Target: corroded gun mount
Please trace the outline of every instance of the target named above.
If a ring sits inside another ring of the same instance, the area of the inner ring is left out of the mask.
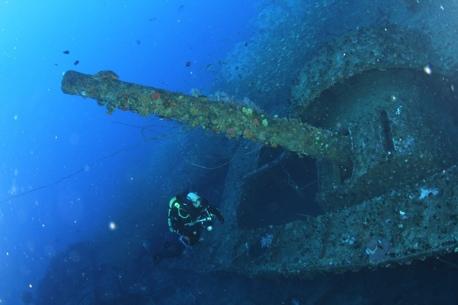
[[[273,226],[264,226],[251,230],[241,230],[238,237],[225,241],[235,249],[227,266],[245,274],[260,275],[310,276],[322,272],[338,272],[410,262],[415,259],[423,259],[453,251],[458,252],[457,195],[458,134],[457,86],[456,76],[450,67],[457,67],[457,56],[446,60],[423,33],[399,27],[363,28],[346,34],[325,46],[305,65],[297,83],[292,89],[297,114],[307,123],[327,129],[346,127],[352,139],[352,175],[342,176],[338,167],[326,160],[317,161],[319,187],[318,198],[327,213],[314,217],[306,216],[289,223]],[[262,193],[262,185],[258,181],[268,179],[274,170],[261,172],[246,182],[240,197],[243,205],[247,193]],[[222,257],[224,252],[221,246],[215,257]],[[252,195],[249,205],[257,204]]]
[[[73,71],[67,71],[63,77],[62,86],[63,92],[97,100],[100,105],[105,106],[110,113],[115,109],[130,111],[145,115],[155,115],[165,118],[175,120],[194,127],[198,126],[219,133],[223,133],[230,138],[241,137],[273,146],[279,146],[296,153],[313,157],[328,159],[343,165],[349,164],[351,150],[349,137],[337,133],[326,129],[317,128],[294,119],[270,117],[260,111],[234,103],[227,103],[212,101],[205,97],[191,96],[125,82],[118,80],[116,74],[110,71],[100,72],[92,76]]]
[[[456,93],[457,81],[449,66],[456,66],[458,57],[446,62],[423,33],[396,27],[383,28],[364,28],[348,33],[325,46],[303,69],[298,83],[292,88],[296,110],[304,122],[327,129],[346,128],[352,139],[352,171],[345,176],[335,164],[324,159],[317,162],[319,187],[318,198],[326,213],[315,217],[302,215],[287,223],[240,229],[229,228],[220,237],[222,246],[203,248],[216,264],[213,269],[231,269],[247,275],[290,276],[306,277],[325,272],[339,272],[400,264],[458,250],[457,202],[458,160],[458,110]],[[250,209],[256,210],[265,209],[266,181],[275,181],[286,162],[274,160],[270,169],[257,171],[242,183],[237,214],[242,214]],[[292,199],[279,202],[282,211],[291,206]],[[230,196],[234,189],[231,183],[225,195]],[[295,193],[292,186],[281,194]],[[252,219],[260,214],[247,212]]]
[[[456,74],[457,58],[447,58],[432,40],[436,39],[420,31],[394,25],[379,27],[364,27],[348,33],[324,45],[317,55],[309,60],[300,73],[297,84],[292,87],[293,102],[296,112],[303,121],[318,127],[332,130],[343,125],[352,137],[352,175],[343,176],[340,169],[326,160],[321,160],[317,163],[320,183],[318,197],[323,208],[333,210],[360,203],[393,189],[416,182],[457,163],[458,155],[458,132],[456,124]]]

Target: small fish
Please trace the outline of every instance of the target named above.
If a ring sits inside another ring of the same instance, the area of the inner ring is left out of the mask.
[[[186,67],[190,67],[192,64],[192,62],[190,61],[186,61],[185,65]]]
[[[68,50],[64,50],[62,53],[66,55],[70,54],[70,51]]]
[[[75,62],[73,63],[75,66],[79,64],[81,62],[79,60],[75,60],[77,61],[73,61]]]

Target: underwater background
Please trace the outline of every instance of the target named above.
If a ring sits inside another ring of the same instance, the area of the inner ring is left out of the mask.
[[[244,229],[255,229],[283,224],[323,213],[323,207],[317,203],[316,194],[320,183],[314,159],[287,156],[280,169],[261,179],[248,183],[242,191],[234,186],[234,199],[243,191],[241,206],[228,210],[221,202],[231,200],[231,165],[250,171],[282,154],[278,149],[269,150],[246,139],[233,139],[158,117],[116,110],[112,114],[91,100],[64,94],[61,89],[62,76],[69,69],[91,74],[107,70],[114,71],[121,80],[196,96],[208,96],[219,102],[238,102],[251,109],[262,109],[269,115],[296,118],[291,109],[295,109],[299,93],[290,88],[303,81],[303,68],[319,51],[321,47],[349,32],[370,26],[385,27],[427,28],[425,32],[443,37],[432,43],[440,50],[449,70],[455,69],[451,54],[457,49],[458,5],[453,1],[402,0],[372,1],[292,0],[218,1],[138,0],[56,1],[0,0],[0,275],[0,305],[39,304],[289,304],[458,304],[456,288],[458,261],[453,253],[399,266],[339,274],[323,273],[316,277],[254,276],[240,272],[207,272],[192,263],[197,259],[205,266],[205,256],[194,249],[183,249],[167,226],[168,201],[174,194],[195,189]],[[427,61],[419,64],[427,75],[436,68]],[[261,240],[261,249],[271,247],[272,234]],[[423,46],[421,39],[414,45]]]

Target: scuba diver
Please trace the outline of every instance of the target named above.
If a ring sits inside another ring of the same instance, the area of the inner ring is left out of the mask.
[[[202,230],[211,231],[213,230],[213,222],[214,218],[217,218],[219,222],[224,223],[224,219],[220,211],[214,207],[210,205],[208,201],[200,196],[195,192],[185,192],[174,197],[169,201],[168,220],[168,224],[170,231],[179,234],[179,240],[187,247],[195,245],[200,239]]]

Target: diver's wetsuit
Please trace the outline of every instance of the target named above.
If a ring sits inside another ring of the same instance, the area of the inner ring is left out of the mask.
[[[220,222],[224,222],[224,218],[218,209],[210,205],[206,199],[200,197],[200,206],[197,207],[193,205],[192,201],[187,198],[187,193],[183,193],[172,198],[169,203],[168,219],[168,223],[170,231],[174,232],[186,238],[185,242],[191,245],[193,245],[198,242],[203,228],[207,228],[211,227],[213,218],[216,217]]]

